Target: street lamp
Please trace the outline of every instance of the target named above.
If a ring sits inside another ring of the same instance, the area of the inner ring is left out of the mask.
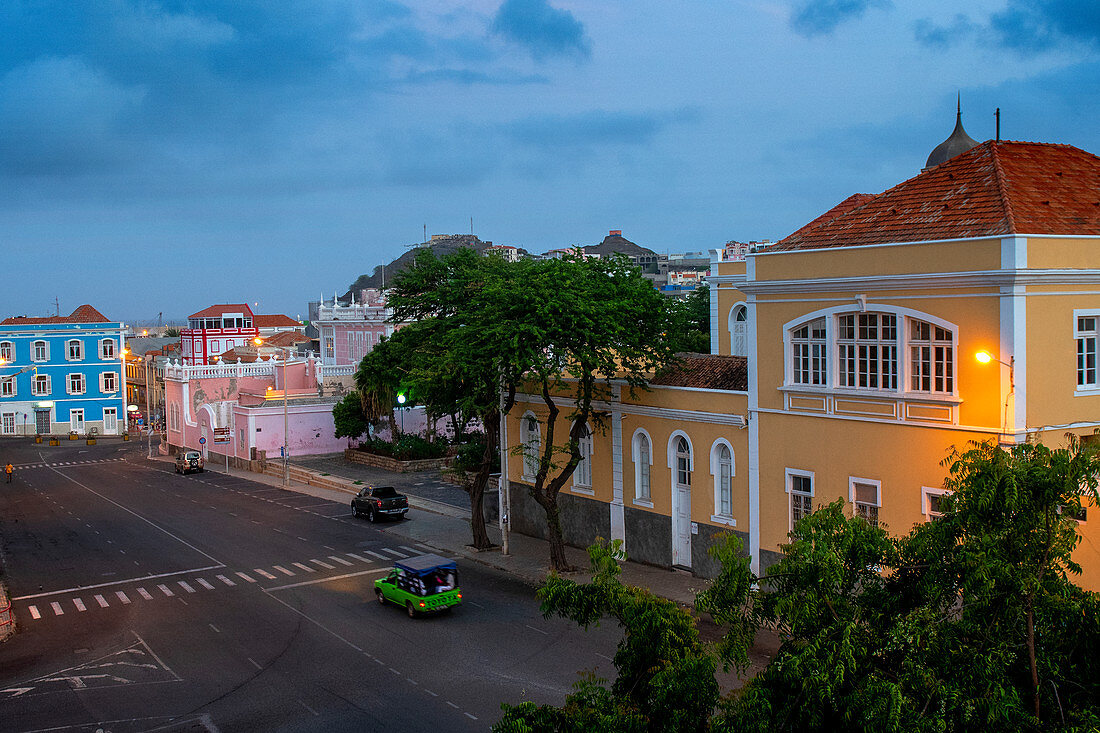
[[[996,357],[990,352],[983,350],[979,350],[975,355],[975,359],[980,363],[987,364],[995,361],[1009,368],[1010,388],[1006,396],[1004,404],[1003,432],[1006,436],[1008,432],[1008,417],[1009,401],[1014,397],[1014,356],[1010,356],[1010,361],[1006,362]]]
[[[397,395],[397,400],[400,406],[399,408],[400,418],[400,428],[402,435],[404,432],[403,421],[404,409],[405,411],[404,405],[406,401],[406,397],[403,393]]]
[[[289,353],[289,347],[274,347],[283,351],[283,382],[282,386],[283,390],[283,412],[284,420],[283,443],[283,489],[289,489],[289,454],[288,431],[288,403],[287,380],[287,364]],[[255,337],[252,342],[258,347],[264,343],[264,340],[259,337]]]

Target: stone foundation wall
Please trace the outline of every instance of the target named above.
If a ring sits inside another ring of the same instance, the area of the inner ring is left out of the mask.
[[[450,466],[453,461],[453,457],[446,457],[434,459],[424,459],[408,461],[403,461],[390,457],[369,453],[355,449],[345,449],[344,456],[347,460],[358,463],[399,473],[433,470],[440,470]]]

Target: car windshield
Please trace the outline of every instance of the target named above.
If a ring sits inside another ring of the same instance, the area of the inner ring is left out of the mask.
[[[189,452],[185,454],[185,458],[189,460],[194,460],[199,458],[200,454],[197,452]]]
[[[397,493],[393,487],[379,487],[373,489],[372,495],[377,498],[392,498],[397,496]]]

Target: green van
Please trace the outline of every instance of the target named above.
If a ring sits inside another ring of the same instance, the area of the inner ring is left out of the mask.
[[[384,605],[388,602],[405,608],[409,616],[414,618],[421,613],[442,612],[462,603],[462,594],[458,584],[457,564],[453,561],[434,554],[426,554],[395,562],[393,568],[386,576],[375,581],[375,592],[379,603]]]

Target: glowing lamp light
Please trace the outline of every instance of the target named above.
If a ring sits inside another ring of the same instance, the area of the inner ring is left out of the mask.
[[[137,405],[133,404],[127,406],[126,410],[131,413],[135,412],[139,409]]]
[[[988,352],[983,350],[976,352],[975,357],[977,361],[983,364],[987,364],[994,360],[994,357]]]
[[[405,404],[406,400],[406,396],[403,394],[398,394],[397,399],[398,403],[402,405]]]
[[[253,343],[257,346],[258,346],[262,345],[263,341],[263,339],[257,337],[253,339]]]

